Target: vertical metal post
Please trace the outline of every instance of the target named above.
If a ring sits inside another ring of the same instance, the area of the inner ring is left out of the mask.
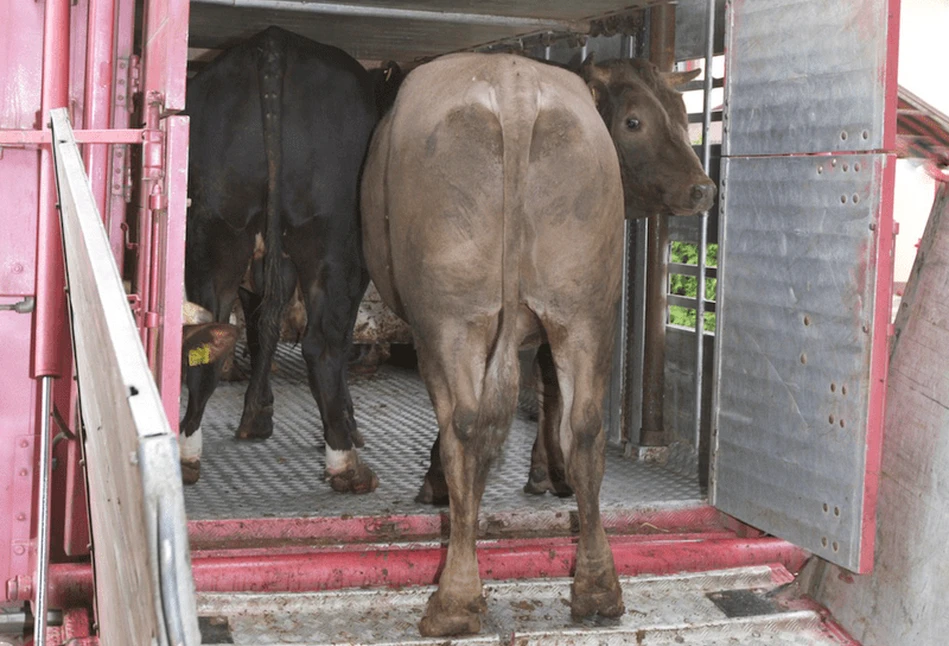
[[[36,284],[36,307],[34,321],[34,377],[61,376],[68,353],[63,351],[61,343],[66,334],[66,301],[64,287],[64,271],[61,238],[55,205],[56,200],[50,147],[42,146],[40,152],[40,170],[39,207],[37,231]],[[68,106],[70,19],[70,0],[45,0],[41,111],[41,125],[47,127],[50,109]]]
[[[704,359],[704,331],[707,231],[708,212],[703,212],[700,217],[699,227],[697,291],[696,302],[696,324],[694,390],[694,447],[699,450],[701,437]],[[704,83],[703,88],[703,116],[702,151],[703,167],[706,173],[710,175],[711,149],[710,135],[711,125],[711,96],[713,85],[712,67],[714,56],[715,14],[716,0],[707,0]]]
[[[56,197],[51,147],[42,146],[40,152],[39,203],[37,230],[36,280],[36,304],[33,335],[34,343],[33,376],[40,379],[42,396],[39,431],[38,506],[34,592],[34,643],[38,646],[45,646],[47,618],[47,582],[49,551],[49,509],[50,425],[53,378],[61,376],[67,370],[69,353],[62,347],[67,327],[64,265],[60,229],[56,207]],[[51,109],[68,106],[70,34],[70,0],[46,0],[44,20],[43,63],[40,118],[43,126],[47,125]]]
[[[49,557],[49,485],[51,401],[52,377],[44,375],[41,379],[41,410],[39,451],[40,449],[39,469],[38,512],[36,554],[36,569],[34,601],[34,642],[36,646],[46,646],[47,610],[47,584]]]
[[[646,315],[643,369],[643,404],[640,443],[645,446],[657,446],[666,444],[663,415],[665,348],[668,258],[668,230],[666,216],[661,214],[649,215],[647,230],[647,262]],[[649,29],[650,60],[662,71],[671,71],[675,61],[675,5],[661,4],[650,8]]]
[[[84,127],[90,129],[105,129],[111,126],[114,30],[115,22],[115,0],[90,0],[88,8],[88,19],[85,72]],[[100,212],[104,215],[109,212],[108,197],[110,193],[109,163],[112,146],[98,145],[85,145],[83,159]]]

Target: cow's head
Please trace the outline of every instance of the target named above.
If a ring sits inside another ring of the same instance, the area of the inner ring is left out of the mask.
[[[707,210],[712,206],[716,190],[714,184],[706,174],[692,148],[688,133],[688,119],[682,96],[675,88],[694,78],[701,71],[662,73],[650,62],[639,59],[619,59],[596,64],[591,55],[581,66],[580,73],[590,88],[599,111],[607,126],[614,141],[621,165],[627,211],[630,216],[643,216],[655,213],[670,213],[676,215],[693,215]]]
[[[182,333],[182,358],[183,366],[182,377],[187,368],[203,365],[213,364],[231,351],[236,343],[239,332],[235,326],[225,323],[215,323],[211,314],[208,310],[193,303],[186,301],[182,307],[183,328]]]

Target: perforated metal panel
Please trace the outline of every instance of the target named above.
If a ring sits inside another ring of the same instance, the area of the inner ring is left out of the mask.
[[[858,569],[862,529],[876,288],[877,230],[886,156],[880,155],[829,156],[727,159],[724,166],[723,237],[720,271],[716,427],[713,499],[718,508],[854,570]]]
[[[887,69],[887,41],[891,3],[886,0],[809,0],[790,2],[786,0],[732,0],[726,24],[727,80],[725,93],[726,119],[725,156],[745,155],[878,150],[889,144],[884,137],[885,81],[895,70]]]

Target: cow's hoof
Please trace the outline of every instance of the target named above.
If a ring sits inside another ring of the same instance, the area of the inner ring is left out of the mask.
[[[363,494],[372,492],[378,487],[378,479],[371,469],[362,462],[358,462],[355,466],[348,468],[343,471],[333,474],[326,471],[325,475],[332,489],[337,492],[342,493],[348,493]]]
[[[480,594],[475,598],[467,602],[462,602],[442,596],[437,590],[429,599],[425,613],[418,626],[420,634],[425,637],[438,637],[479,633],[481,628],[481,616],[487,609],[486,601]]]
[[[526,493],[536,495],[542,495],[549,492],[558,497],[569,497],[573,495],[573,491],[566,483],[564,479],[553,478],[549,477],[547,470],[540,467],[530,470],[528,481],[523,490]]]
[[[183,485],[191,485],[196,483],[200,477],[200,459],[195,459],[193,460],[182,460],[180,463],[182,478]]]
[[[596,615],[603,617],[612,618],[618,617],[624,614],[625,608],[622,597],[622,591],[614,568],[611,561],[609,569],[602,569],[599,574],[586,576],[579,574],[575,577],[571,590],[571,615],[573,620],[577,621]]]
[[[267,440],[273,433],[273,424],[272,417],[260,415],[249,420],[243,419],[234,435],[237,440]]]
[[[449,503],[449,496],[446,482],[444,476],[440,477],[432,477],[427,473],[415,499],[417,503],[438,506],[447,506]]]

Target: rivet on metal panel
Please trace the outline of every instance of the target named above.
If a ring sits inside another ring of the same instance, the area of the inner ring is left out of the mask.
[[[818,165],[817,169],[817,173],[820,174],[822,174],[824,169],[823,165]]]
[[[861,168],[861,166],[859,162],[855,162],[857,163],[854,163],[854,172],[859,172]]]
[[[836,419],[834,415],[832,414],[830,415],[829,416],[829,422],[832,426],[835,423]]]
[[[842,391],[841,391],[843,395],[846,395],[847,393],[847,388],[845,384],[843,387],[842,385]]]
[[[858,194],[854,194],[851,199],[854,204],[858,203],[860,201],[860,197]]]
[[[19,521],[22,521],[26,520],[26,514],[22,512],[21,512],[16,515],[16,519]]]
[[[803,323],[805,326],[809,326],[811,324],[811,320],[809,316],[808,315],[804,315],[803,319]]]
[[[13,553],[16,555],[23,555],[25,552],[25,547],[22,545],[16,545],[13,549]]]
[[[842,204],[846,204],[847,200],[847,196],[845,195],[841,195],[840,200]]]
[[[868,130],[863,130],[861,134],[862,138],[865,140],[869,139],[870,134]]]
[[[842,428],[846,427],[845,426],[845,421],[842,417],[839,421],[839,426]]]
[[[837,541],[834,541],[832,544],[832,548],[834,552],[838,552],[839,550],[839,545]]]
[[[806,353],[802,353],[800,357],[800,361],[802,364],[806,364],[807,362],[807,358]]]
[[[825,536],[824,535],[821,539],[821,544],[823,547],[827,547],[828,543],[828,538]]]
[[[19,473],[20,476],[22,477],[26,477],[29,475],[29,471],[26,469],[21,469]]]
[[[830,386],[831,393],[836,391],[836,384],[832,382]]]
[[[836,506],[834,508],[834,515],[838,517],[840,516],[840,508]]]
[[[831,165],[832,167],[836,167],[838,162],[837,159],[832,159],[831,161]]]
[[[823,503],[822,508],[825,513],[829,511],[829,506],[827,502]]]
[[[846,131],[842,131],[840,134],[840,138],[842,141],[846,141],[848,137],[848,133]]]

